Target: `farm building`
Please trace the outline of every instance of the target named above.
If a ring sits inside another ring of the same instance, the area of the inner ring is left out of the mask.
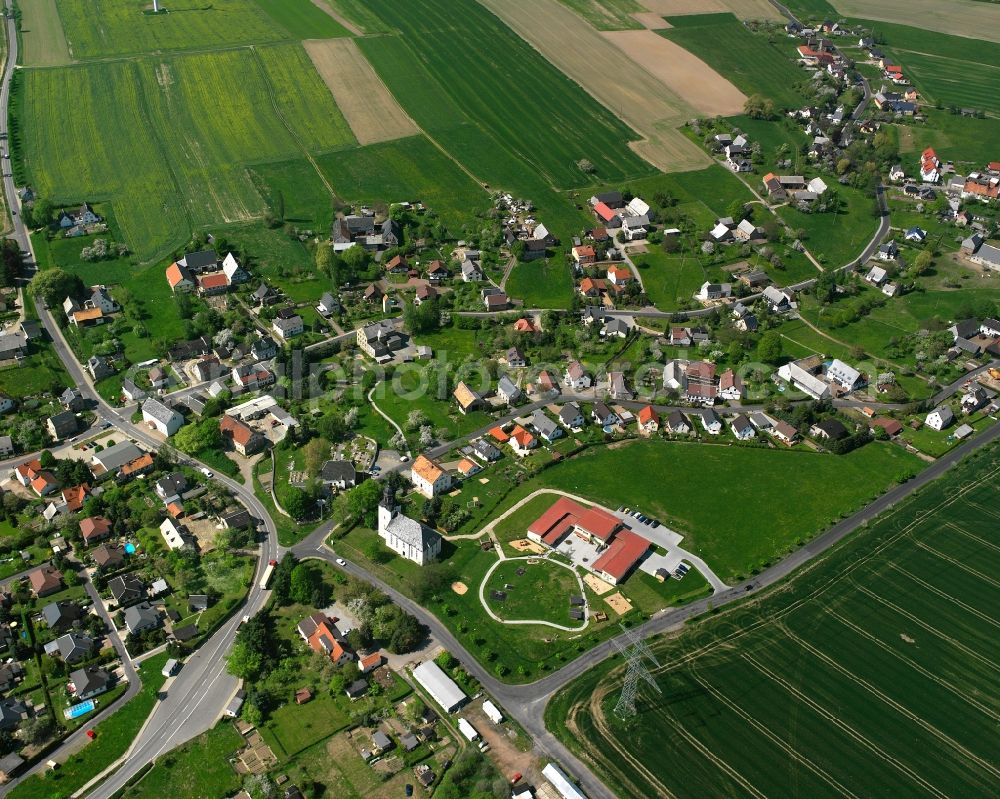
[[[468,700],[467,696],[451,678],[433,661],[427,661],[412,670],[412,674],[419,684],[431,697],[437,703],[448,713],[454,712],[458,709]]]

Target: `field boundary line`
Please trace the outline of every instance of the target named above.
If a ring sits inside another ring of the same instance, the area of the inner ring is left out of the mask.
[[[881,649],[912,668],[916,671],[955,695],[996,721],[1000,721],[1000,715],[972,698],[965,692],[959,689],[910,658],[893,649],[875,636],[836,612],[828,609],[827,612],[840,622],[877,646]]]
[[[753,667],[826,719],[833,725],[855,740],[878,757],[908,776],[940,799],[949,799],[946,795],[907,766],[884,750],[853,727],[840,719],[801,691],[763,665],[759,663],[747,654],[743,654],[742,658]]]
[[[985,546],[994,551],[1000,552],[1000,546],[986,540],[970,532],[950,521],[947,521],[945,526]]]
[[[915,544],[922,549],[950,563],[965,572],[984,581],[995,588],[1000,588],[1000,582],[994,580],[986,575],[979,572],[966,565],[960,561],[935,549],[924,542],[915,540]]]
[[[951,602],[957,605],[971,615],[978,617],[992,626],[1000,628],[1000,624],[994,619],[946,592],[927,582],[923,579],[895,563],[889,562],[888,566],[895,571],[914,581],[925,589],[937,595],[943,599]]]
[[[692,673],[694,680],[718,700],[742,718],[752,727],[798,762],[814,773],[836,790],[840,794],[858,799],[858,795],[854,793],[794,747],[756,719],[727,696],[716,686],[699,676],[697,668],[693,666]]]
[[[1000,670],[1000,666],[962,643],[950,637],[933,626],[884,598],[864,587],[855,583],[855,588],[884,606],[903,616],[932,634],[947,642],[961,651],[995,670]]]
[[[814,656],[853,683],[861,687],[882,702],[961,754],[975,762],[997,778],[1000,778],[1000,771],[942,731],[881,691],[865,679],[856,675],[833,659],[786,628],[788,637]]]
[[[976,508],[977,510],[990,516],[996,519],[1000,520],[1000,515],[992,509],[983,506],[973,501],[969,501],[969,504]]]
[[[274,113],[288,133],[290,137],[311,165],[333,200],[337,195],[332,186],[320,169],[314,158],[288,122],[278,105],[275,88],[261,56],[255,45],[249,48],[259,74],[267,91]]]

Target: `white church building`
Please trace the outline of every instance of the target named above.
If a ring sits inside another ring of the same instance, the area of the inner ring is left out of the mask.
[[[438,557],[441,551],[442,539],[438,533],[417,521],[401,514],[393,495],[392,489],[387,486],[378,509],[378,533],[389,548],[401,556],[422,566]]]

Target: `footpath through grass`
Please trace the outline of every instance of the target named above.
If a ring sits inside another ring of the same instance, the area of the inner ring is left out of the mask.
[[[620,658],[608,660],[554,696],[546,710],[546,725],[593,768],[620,799],[762,795],[801,798],[850,794],[864,796],[985,796],[995,793],[995,690],[996,586],[991,577],[999,566],[996,519],[988,511],[1000,498],[1000,446],[974,455],[792,579],[761,598],[710,617],[674,637],[660,637],[650,643],[662,667],[652,673],[662,693],[639,687],[638,717],[623,723],[613,715],[623,676]]]
[[[161,671],[167,659],[166,654],[159,654],[144,661],[139,668],[142,685],[140,692],[131,700],[122,706],[109,718],[94,727],[96,737],[80,752],[71,757],[55,771],[47,771],[45,777],[31,776],[8,794],[9,799],[62,799],[70,796],[126,752],[155,706],[159,691],[165,681]]]

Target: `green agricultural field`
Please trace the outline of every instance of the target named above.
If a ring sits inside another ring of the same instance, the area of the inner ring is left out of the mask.
[[[485,211],[489,205],[488,195],[452,161],[422,135],[394,141],[370,145],[353,150],[330,153],[317,158],[318,164],[338,195],[351,202],[395,202],[419,200],[438,214],[445,225],[457,228],[477,212]]]
[[[632,17],[632,14],[646,11],[645,7],[636,0],[583,0],[559,0],[565,5],[571,8],[592,25],[599,30],[618,30],[641,29],[645,27]]]
[[[18,6],[21,14],[20,31],[23,44],[21,62],[28,66],[54,66],[67,64],[72,61],[57,9],[55,0],[21,0]]]
[[[313,165],[303,157],[289,161],[252,165],[251,175],[261,195],[271,210],[278,216],[284,206],[280,218],[300,228],[326,233],[332,223],[333,213],[332,197]]]
[[[569,308],[574,288],[571,273],[560,252],[559,253],[549,259],[518,263],[513,269],[506,285],[506,290],[511,296],[522,299],[526,308]]]
[[[289,32],[295,39],[327,39],[348,36],[349,32],[328,14],[310,0],[254,0],[257,4],[279,25]]]
[[[22,149],[25,172],[39,193],[60,202],[108,201],[124,239],[140,261],[149,262],[187,241],[192,229],[252,221],[262,216],[266,206],[277,207],[276,190],[296,213],[305,205],[318,210],[325,187],[317,174],[301,178],[305,151],[331,150],[356,144],[347,124],[299,45],[183,55],[131,62],[113,62],[51,70],[28,71],[21,102],[24,129],[32,132]],[[331,211],[328,191],[325,210],[311,212],[312,222],[326,229]],[[298,175],[294,167],[268,166],[278,162],[298,162]],[[301,198],[290,180],[307,188]],[[261,171],[252,176],[246,167],[256,166]]]
[[[521,188],[500,178],[509,161],[521,161],[516,172],[522,172],[525,165],[553,185],[565,188],[586,185],[594,181],[576,165],[582,158],[591,161],[599,179],[615,180],[652,172],[652,168],[628,148],[627,143],[639,137],[561,73],[483,7],[454,0],[414,0],[404,4],[375,0],[370,8],[403,35],[397,38],[383,37],[359,40],[359,45],[409,115],[478,176],[495,184]],[[455,15],[461,15],[463,35],[477,43],[475,48],[456,47],[453,36]]]
[[[390,32],[390,27],[372,12],[365,0],[324,0],[327,4],[349,22],[368,34]]]
[[[1000,566],[993,509],[1000,498],[1000,449],[995,445],[958,466],[835,549],[820,562],[755,601],[729,609],[673,636],[654,639],[652,649],[662,666],[653,672],[661,694],[640,686],[637,718],[622,723],[613,713],[623,675],[619,658],[603,663],[556,695],[546,708],[546,724],[623,799],[648,797],[759,796],[982,796],[993,793],[997,774],[995,745],[996,699],[996,571]]]
[[[311,153],[353,146],[357,143],[346,121],[302,46],[298,44],[258,48],[254,51],[261,61],[271,89],[270,93],[282,120],[303,147]],[[302,0],[325,19],[331,19],[306,0]]]
[[[770,98],[780,107],[796,107],[804,101],[804,96],[794,88],[805,80],[804,74],[791,59],[769,43],[767,36],[752,33],[732,14],[705,14],[666,18],[673,27],[657,32],[693,53],[734,84],[747,95],[760,94]]]
[[[188,228],[174,176],[165,162],[157,136],[146,113],[139,65],[127,61],[67,68],[26,71],[21,98],[21,128],[29,134],[20,150],[28,180],[38,193],[57,202],[109,201],[129,246],[142,257],[149,257],[166,247],[178,245],[187,238]]]
[[[588,497],[609,506],[628,505],[655,516],[684,536],[683,546],[701,556],[725,581],[769,562],[868,501],[900,479],[920,471],[921,461],[896,447],[876,442],[844,456],[822,455],[811,452],[732,447],[700,443],[638,441],[616,449],[596,447],[542,472],[539,479],[543,485]],[[714,500],[723,486],[727,499],[726,503]],[[629,480],[615,479],[628,472]]]
[[[512,559],[506,561],[494,570],[487,580],[484,588],[487,605],[497,616],[505,620],[541,620],[572,627],[580,626],[580,622],[571,620],[568,614],[570,597],[581,593],[578,580],[573,569],[545,560]],[[494,591],[504,595],[503,599],[495,598]],[[470,589],[478,592],[478,585]]]
[[[180,0],[169,3],[170,12],[155,15],[144,12],[151,4],[143,0],[55,0],[72,53],[76,59],[100,58],[110,56],[206,48],[286,40],[293,37],[288,31],[276,24],[274,18],[264,11],[263,3],[252,0],[215,0],[207,4],[191,0]],[[288,0],[293,6],[306,0]]]

